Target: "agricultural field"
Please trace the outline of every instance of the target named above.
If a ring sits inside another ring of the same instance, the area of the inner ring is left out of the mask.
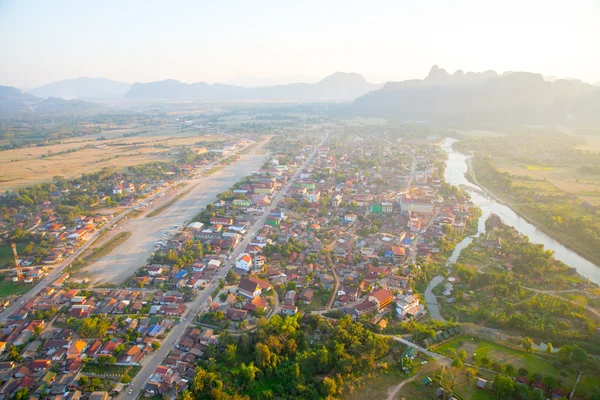
[[[59,175],[69,179],[80,175],[83,171],[92,172],[111,167],[121,170],[129,166],[138,165],[158,161],[167,161],[175,158],[181,147],[187,147],[201,141],[215,140],[215,136],[206,136],[195,130],[178,131],[174,126],[161,126],[139,132],[129,129],[107,131],[87,138],[78,137],[65,140],[60,143],[46,146],[37,146],[0,151],[0,191],[30,186],[34,184],[51,181],[53,177]],[[107,140],[98,140],[101,136]]]
[[[594,175],[584,174],[576,168],[562,167],[546,167],[538,165],[527,164],[523,164],[503,158],[495,158],[496,168],[501,172],[506,172],[517,177],[521,176],[523,179],[516,178],[513,183],[514,187],[521,187],[538,189],[547,195],[559,195],[564,192],[572,194],[582,201],[586,201],[595,206],[600,206],[600,176]]]

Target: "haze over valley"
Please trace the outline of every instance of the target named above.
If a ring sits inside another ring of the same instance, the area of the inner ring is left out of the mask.
[[[332,399],[600,400],[600,94],[599,1],[523,1],[393,2],[232,2],[178,1],[30,2],[0,1],[0,168],[0,400],[261,400]]]

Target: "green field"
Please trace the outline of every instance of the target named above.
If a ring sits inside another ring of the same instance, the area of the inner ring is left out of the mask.
[[[13,295],[20,295],[28,292],[34,285],[29,285],[21,283],[15,283],[11,281],[2,281],[0,284],[0,298],[4,298]]]
[[[516,368],[514,375],[519,368],[526,368],[531,374],[539,372],[545,375],[550,374],[557,375],[560,371],[549,361],[526,352],[513,349],[491,341],[471,337],[464,335],[452,340],[437,347],[436,351],[442,354],[448,354],[448,349],[465,350],[467,354],[467,362],[472,362],[472,359],[476,364],[480,365],[482,358],[486,357],[496,363],[504,365],[509,364]],[[473,359],[474,354],[476,355]]]
[[[14,259],[12,249],[10,243],[5,243],[1,245],[0,246],[0,267],[5,267],[9,265],[13,260]],[[20,251],[25,247],[21,245],[17,245],[17,251]]]
[[[531,379],[533,374],[537,372],[545,376],[552,375],[558,378],[561,372],[567,372],[567,376],[563,377],[560,386],[567,391],[571,391],[576,380],[578,372],[562,370],[555,366],[550,359],[543,358],[537,355],[511,348],[495,342],[466,335],[462,335],[451,340],[441,345],[435,349],[436,352],[448,355],[452,353],[452,349],[457,351],[465,350],[467,354],[467,358],[466,362],[476,364],[481,366],[481,361],[485,356],[494,363],[504,366],[509,364],[514,367],[513,377],[518,376],[518,369],[524,368],[530,372],[528,378]],[[576,394],[588,394],[592,388],[600,385],[600,378],[588,374],[584,374],[576,390]],[[471,397],[478,400],[479,397]],[[480,397],[486,399],[489,397]]]

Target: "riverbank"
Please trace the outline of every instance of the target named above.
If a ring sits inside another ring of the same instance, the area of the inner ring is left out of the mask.
[[[600,264],[600,260],[586,252],[578,246],[570,241],[566,240],[563,236],[559,235],[552,229],[541,223],[534,220],[530,216],[526,214],[516,206],[511,203],[497,194],[477,180],[476,171],[472,164],[472,156],[466,159],[468,170],[467,179],[472,183],[476,185],[488,196],[489,196],[499,203],[509,208],[520,217],[555,240],[595,265],[597,268]]]
[[[528,237],[531,243],[543,245],[546,249],[554,252],[554,258],[575,269],[578,273],[596,284],[600,284],[600,268],[595,264],[562,243],[563,239],[547,233],[525,216],[515,211],[510,207],[505,205],[506,201],[490,191],[484,192],[484,188],[480,187],[469,178],[468,155],[455,150],[452,145],[457,141],[452,138],[446,138],[441,146],[448,155],[444,175],[446,182],[454,186],[461,187],[468,191],[472,202],[482,210],[483,214],[482,223],[485,218],[492,214],[498,215],[505,224],[512,226],[519,232]],[[485,228],[480,225],[480,231]]]

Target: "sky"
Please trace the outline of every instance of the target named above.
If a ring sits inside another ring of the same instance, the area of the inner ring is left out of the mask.
[[[600,80],[600,0],[508,0],[504,1],[470,0],[429,0],[355,1],[349,0],[257,1],[166,1],[138,0],[68,1],[0,0],[0,84],[28,89],[57,80],[81,77],[101,77],[133,83],[175,78],[185,82],[227,82],[258,78],[268,80],[316,79],[338,71],[359,73],[372,82],[395,81],[425,77],[434,63],[453,73],[458,68],[467,71],[528,71],[561,78],[577,78],[594,83]]]

